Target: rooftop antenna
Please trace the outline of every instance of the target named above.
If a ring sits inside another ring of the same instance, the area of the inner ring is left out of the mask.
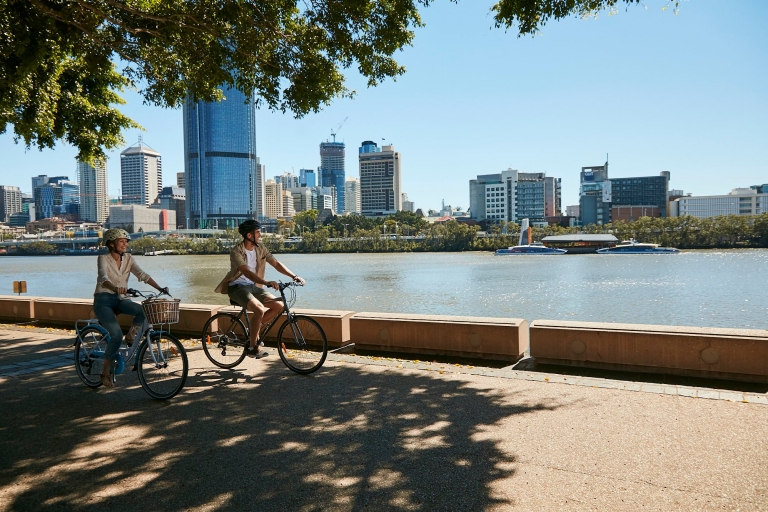
[[[139,145],[142,145],[143,138],[142,134],[139,134],[138,141]]]

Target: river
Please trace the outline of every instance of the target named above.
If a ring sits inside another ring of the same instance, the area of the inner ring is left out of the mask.
[[[652,324],[768,329],[768,249],[684,251],[677,255],[616,255],[516,256],[498,257],[488,253],[306,254],[277,255],[290,269],[307,279],[307,287],[300,289],[296,307],[305,308],[475,316],[617,322]],[[13,280],[26,280],[29,296],[92,298],[96,275],[96,256],[23,257],[0,257],[0,293],[11,294]],[[163,286],[169,286],[173,294],[187,303],[226,304],[226,297],[212,291],[230,266],[226,255],[206,256],[137,256],[137,262]],[[277,279],[279,275],[268,266],[267,278]]]

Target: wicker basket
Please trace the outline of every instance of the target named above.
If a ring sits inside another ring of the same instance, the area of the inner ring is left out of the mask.
[[[180,299],[156,299],[144,301],[142,305],[149,324],[174,324],[179,322],[179,311]]]

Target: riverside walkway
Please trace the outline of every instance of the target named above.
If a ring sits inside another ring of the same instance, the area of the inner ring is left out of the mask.
[[[233,371],[213,368],[197,345],[189,343],[190,373],[185,389],[168,403],[149,399],[130,370],[119,377],[115,390],[88,390],[76,376],[71,358],[74,335],[71,331],[0,326],[0,510],[407,510],[768,510],[768,396],[762,388],[701,386],[701,381],[635,381],[545,372],[529,360],[509,368],[484,368],[467,364],[333,354],[318,373],[304,378],[286,370],[273,348],[267,359],[247,360]]]

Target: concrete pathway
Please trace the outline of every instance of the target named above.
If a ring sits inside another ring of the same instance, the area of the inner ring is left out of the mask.
[[[180,395],[168,402],[153,401],[141,390],[134,372],[119,376],[116,390],[89,390],[78,380],[71,362],[73,333],[65,331],[0,328],[0,510],[397,510],[768,510],[768,397],[759,391],[623,380],[540,372],[529,360],[513,369],[335,354],[316,375],[296,376],[283,366],[273,348],[268,359],[246,361],[233,371],[212,367],[198,346],[188,344],[191,369],[187,385]]]

